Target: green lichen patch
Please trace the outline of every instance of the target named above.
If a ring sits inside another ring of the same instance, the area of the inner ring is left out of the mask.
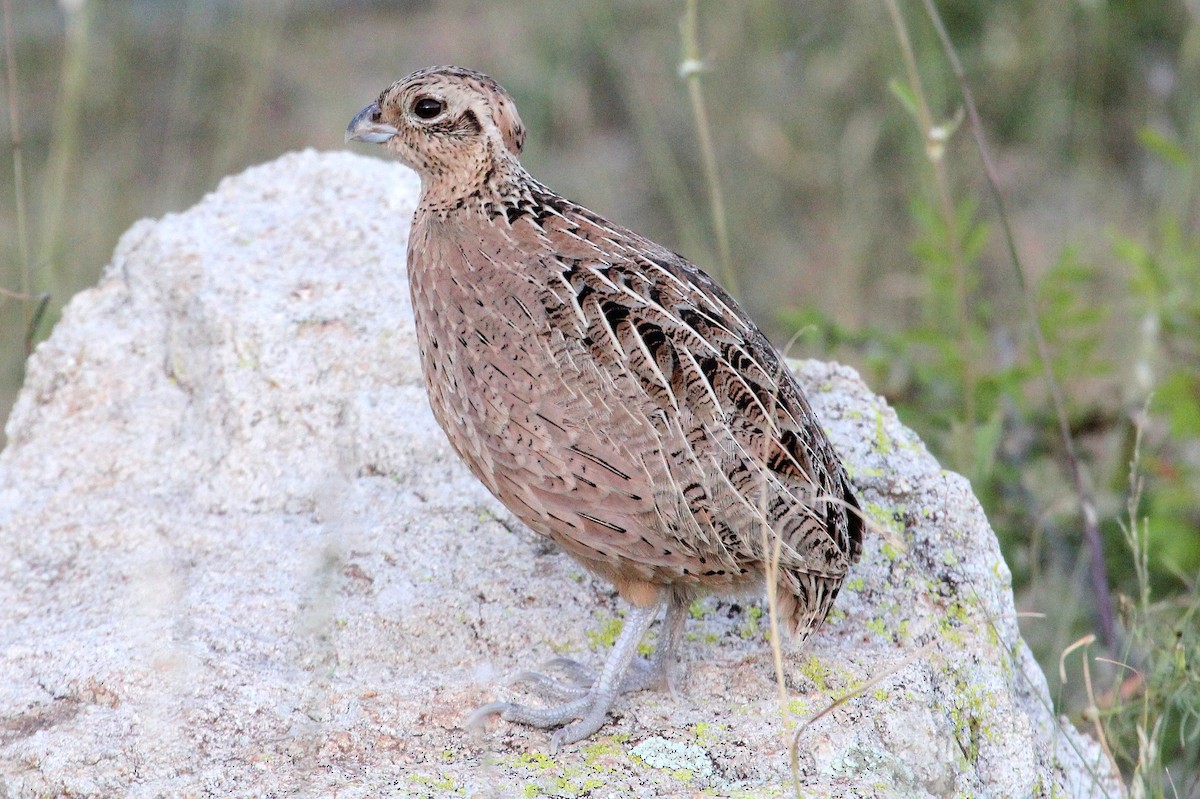
[[[618,610],[618,615],[606,617],[603,613],[597,611],[596,616],[600,621],[599,626],[585,632],[589,647],[592,651],[609,649],[613,646],[623,629],[625,612]],[[638,653],[644,656],[649,656],[654,652],[656,635],[652,632],[647,638],[638,644]]]
[[[685,639],[689,641],[702,643],[706,645],[712,645],[718,642],[721,638],[718,634],[710,632],[693,632],[685,632]]]
[[[465,787],[458,784],[449,775],[441,774],[436,776],[424,774],[414,774],[408,778],[413,784],[423,789],[422,793],[429,796],[466,795]]]
[[[871,502],[866,502],[863,510],[869,521],[886,532],[883,537],[881,549],[886,558],[893,561],[899,558],[902,553],[901,548],[906,528],[904,519],[907,511],[907,505],[903,504],[889,506]]]
[[[790,786],[786,788],[779,785],[773,785],[756,788],[736,788],[728,793],[711,792],[713,796],[727,796],[731,799],[770,799],[787,795],[793,795]]]
[[[900,617],[903,612],[900,606],[895,603],[888,603],[879,607],[880,615],[874,617],[865,622],[865,626],[877,635],[897,643],[903,642],[909,638],[909,629],[910,623],[909,619]]]
[[[883,454],[887,454],[893,451],[895,447],[893,440],[887,431],[883,414],[877,409],[875,409],[875,450]]]
[[[581,747],[585,767],[601,773],[613,771],[613,764],[619,759],[625,758],[625,752],[623,746],[629,739],[628,734],[616,734],[598,739]]]
[[[722,734],[728,729],[726,725],[718,723],[713,723],[701,722],[692,726],[691,731],[695,737],[697,745],[704,747],[709,746],[720,741]]]
[[[818,658],[814,655],[809,655],[800,666],[800,670],[801,674],[811,681],[819,692],[827,693],[829,689],[827,678],[827,670]]]
[[[956,646],[964,646],[966,634],[965,630],[971,622],[969,609],[963,601],[957,600],[948,605],[942,617],[938,622],[938,631],[943,638]]]
[[[853,694],[862,689],[865,684],[853,671],[823,662],[814,655],[809,655],[799,666],[799,673],[813,683],[817,691],[834,701]],[[798,715],[802,715],[801,711],[793,710],[789,705],[789,711]]]
[[[756,605],[751,605],[746,608],[744,620],[738,633],[742,639],[749,640],[759,637],[762,633],[760,622],[763,615],[763,609]]]
[[[600,625],[585,632],[589,647],[593,650],[598,650],[610,648],[614,645],[623,628],[624,620],[621,616],[613,616],[605,618],[599,611],[597,615],[600,619]]]
[[[848,617],[847,616],[846,612],[836,607],[830,610],[824,623],[831,628],[837,626]]]
[[[873,467],[857,465],[848,462],[843,465],[852,481],[856,481],[869,478],[882,478],[885,474],[885,470],[879,467]]]
[[[528,777],[521,795],[528,798],[545,796],[568,797],[582,796],[608,784],[609,777],[621,760],[628,760],[621,745],[628,740],[628,735],[615,735],[603,737],[582,747],[583,762],[579,765],[568,765],[539,752],[531,752],[497,759],[497,764]]]
[[[561,767],[554,759],[542,752],[526,752],[507,759],[512,765],[539,771],[543,771]]]
[[[999,736],[989,720],[996,717],[998,702],[996,695],[986,690],[977,683],[956,674],[954,679],[955,689],[948,712],[957,744],[965,765],[973,766],[978,757],[982,742],[995,743]]]

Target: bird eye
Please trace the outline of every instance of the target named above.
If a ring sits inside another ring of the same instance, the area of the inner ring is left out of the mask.
[[[440,100],[430,97],[421,97],[415,101],[412,107],[413,113],[419,118],[428,120],[438,116],[445,109],[445,104]]]

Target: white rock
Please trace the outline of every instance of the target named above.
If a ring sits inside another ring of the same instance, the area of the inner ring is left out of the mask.
[[[78,295],[32,359],[0,466],[0,796],[447,796],[791,795],[786,732],[760,603],[711,598],[697,604],[683,650],[688,676],[680,696],[645,693],[626,698],[600,736],[549,759],[545,733],[496,721],[474,738],[458,726],[473,707],[509,691],[501,678],[560,653],[599,662],[617,605],[610,590],[519,526],[459,465],[428,411],[420,380],[404,268],[408,221],[418,191],[414,175],[398,166],[349,154],[303,152],[231,177],[193,210],[131,228],[97,288]],[[805,362],[800,372],[873,517],[894,530],[895,544],[872,534],[829,623],[803,649],[784,652],[791,727],[813,717],[846,692],[879,679],[805,729],[799,742],[804,796],[1120,796],[1124,792],[1096,743],[1053,716],[1044,678],[1018,635],[1006,565],[966,480],[941,470],[912,433],[845,367]],[[650,761],[669,751],[712,767],[655,767]]]

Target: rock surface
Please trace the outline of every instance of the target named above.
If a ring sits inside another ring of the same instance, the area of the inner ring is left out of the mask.
[[[616,718],[596,738],[549,757],[545,733],[494,721],[480,734],[459,727],[474,706],[513,693],[503,678],[561,653],[598,663],[620,623],[614,593],[515,522],[458,463],[428,410],[420,378],[404,270],[407,227],[419,187],[403,167],[353,155],[303,152],[234,176],[187,213],[138,223],[125,236],[98,287],[75,297],[52,337],[38,348],[8,427],[10,444],[0,457],[0,797],[401,796],[792,796],[786,732],[864,686],[802,731],[798,763],[804,797],[1120,797],[1122,789],[1096,743],[1053,716],[1045,681],[1016,630],[1007,566],[967,481],[943,470],[849,368],[816,363],[800,364],[800,376],[882,532],[872,533],[829,622],[803,649],[784,645],[785,704],[780,699],[760,600],[710,597],[695,605],[682,651],[686,676],[680,695],[642,693],[621,700]]]

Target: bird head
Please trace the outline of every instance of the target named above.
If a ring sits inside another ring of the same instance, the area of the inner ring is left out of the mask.
[[[496,81],[481,73],[460,67],[442,66],[420,70],[396,82],[382,92],[376,101],[362,109],[351,121],[346,131],[346,141],[363,141],[381,143],[401,161],[417,172],[425,183],[446,179],[460,181],[469,177],[462,172],[477,173],[499,158],[509,157],[515,162],[524,144],[525,132],[512,98]]]

